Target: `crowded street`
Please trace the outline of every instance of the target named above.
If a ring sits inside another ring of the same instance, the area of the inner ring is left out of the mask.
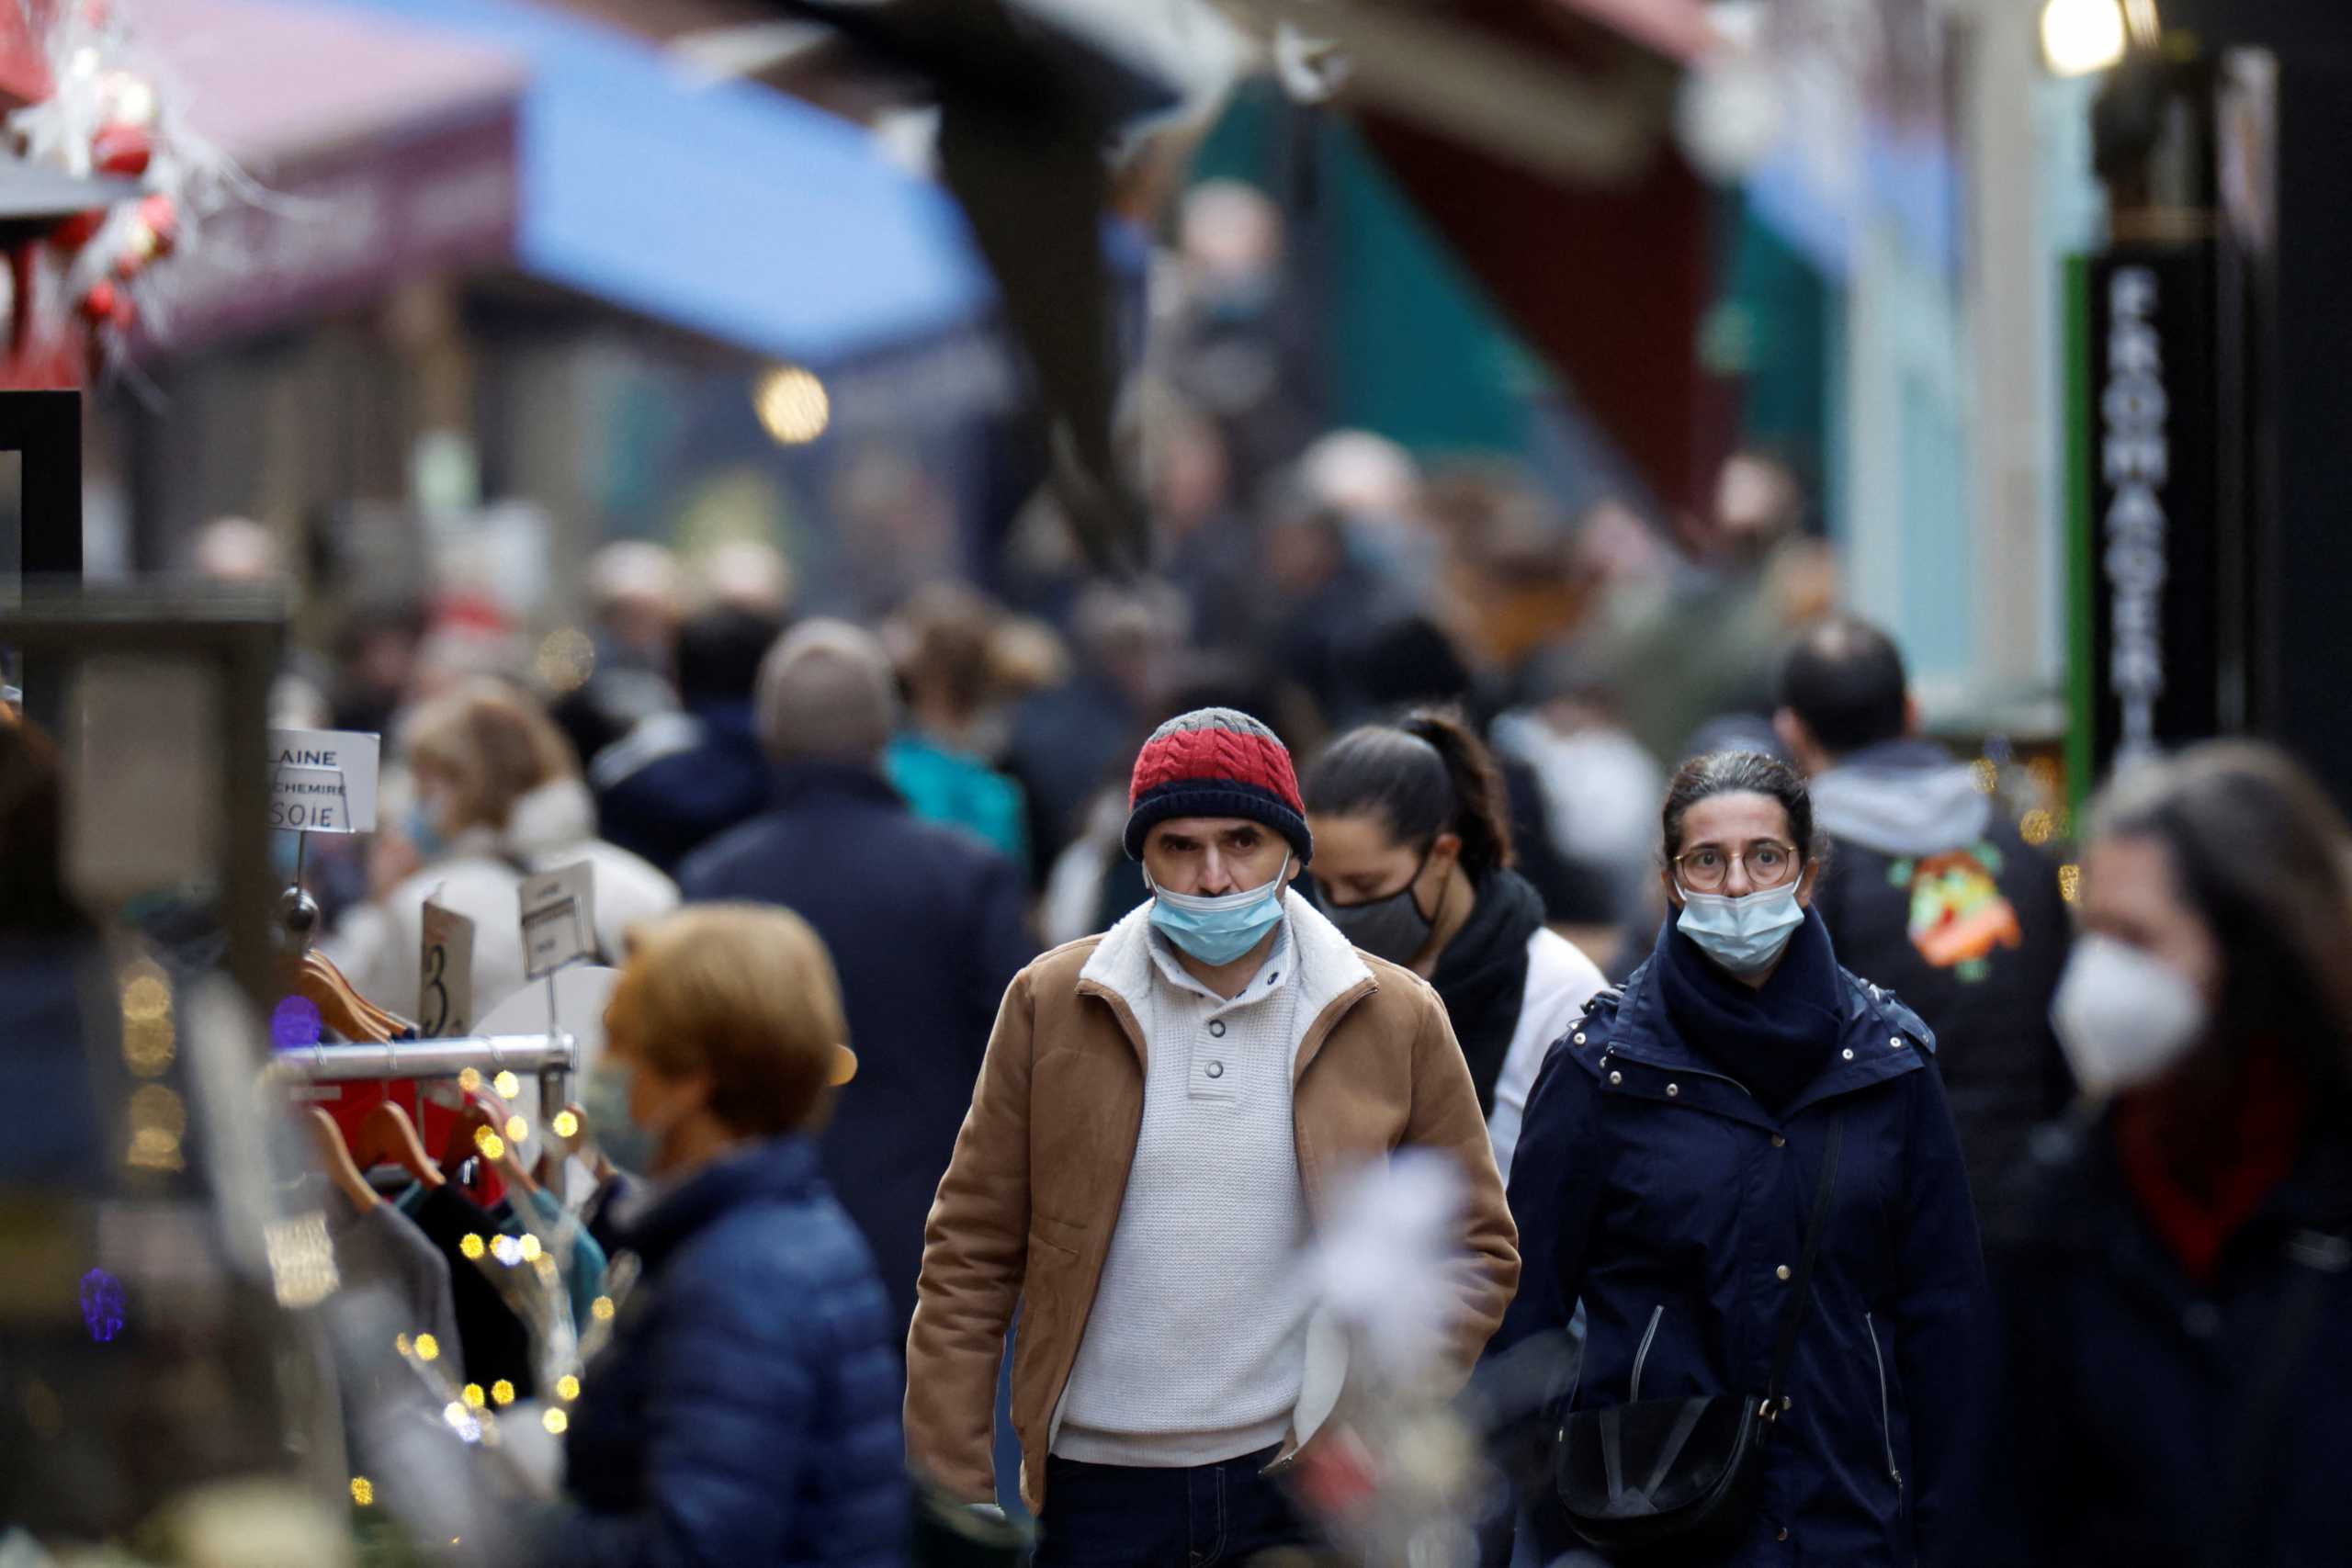
[[[2315,1568],[2352,1544],[2352,729],[2346,710],[2351,226],[2334,152],[2352,130],[2352,13],[2321,0],[22,0],[0,32],[0,1568]]]

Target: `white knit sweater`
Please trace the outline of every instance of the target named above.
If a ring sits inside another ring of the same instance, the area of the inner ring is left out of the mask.
[[[1364,971],[1342,941],[1317,944],[1293,901],[1281,939],[1251,984],[1228,1002],[1186,974],[1140,909],[1108,935],[1088,969],[1126,998],[1146,1035],[1148,1078],[1137,1147],[1095,1301],[1064,1400],[1051,1451],[1080,1461],[1151,1467],[1190,1467],[1238,1457],[1283,1441],[1299,1401],[1312,1292],[1296,1262],[1309,1226],[1293,1128],[1292,1076],[1297,1047],[1320,1009]]]

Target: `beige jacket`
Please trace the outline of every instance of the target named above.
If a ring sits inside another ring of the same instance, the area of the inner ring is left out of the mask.
[[[1066,1386],[1093,1304],[1142,1122],[1147,1043],[1133,1008],[1108,976],[1148,962],[1148,909],[1104,934],[1049,951],[1014,978],[1002,1005],[969,1110],[931,1213],[908,1354],[907,1444],[915,1471],[967,1502],[993,1499],[992,1410],[1002,1345],[1017,1303],[1023,1314],[1013,1373],[1012,1417],[1025,1454],[1022,1493],[1033,1509],[1043,1506],[1045,1463]],[[1470,1185],[1459,1286],[1458,1370],[1464,1376],[1499,1322],[1518,1280],[1517,1238],[1470,1076],[1437,993],[1413,973],[1353,950],[1310,905],[1286,894],[1294,937],[1325,979],[1293,1068],[1295,1145],[1310,1216],[1319,1223],[1334,1175],[1408,1145],[1452,1151]],[[1293,1427],[1293,1447],[1312,1438],[1339,1399],[1345,1371],[1337,1336],[1310,1331],[1309,1364]]]

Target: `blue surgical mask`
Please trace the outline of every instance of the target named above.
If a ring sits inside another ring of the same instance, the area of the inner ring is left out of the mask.
[[[422,858],[428,861],[439,858],[447,849],[447,841],[432,812],[423,801],[411,803],[403,818],[403,830]]]
[[[1233,963],[1250,952],[1283,918],[1282,896],[1290,862],[1287,855],[1276,875],[1262,886],[1217,897],[1179,894],[1158,888],[1145,874],[1155,897],[1150,921],[1183,952],[1212,966]]]
[[[629,1111],[633,1066],[606,1054],[585,1077],[582,1089],[582,1109],[587,1119],[587,1134],[615,1166],[639,1177],[653,1175],[660,1146],[660,1134],[637,1123]]]
[[[1684,904],[1678,924],[1679,930],[1721,967],[1737,976],[1751,976],[1771,966],[1781,956],[1805,916],[1797,900],[1798,881],[1783,886],[1737,897],[1681,891]]]

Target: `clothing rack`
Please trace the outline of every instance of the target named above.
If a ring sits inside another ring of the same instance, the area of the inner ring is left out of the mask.
[[[540,1090],[539,1120],[548,1125],[566,1104],[566,1081],[579,1067],[579,1041],[568,1032],[326,1044],[275,1051],[263,1081],[282,1084],[317,1084],[355,1081],[387,1081],[455,1077],[470,1068],[489,1077],[502,1071],[537,1076]]]
[[[578,1042],[569,1033],[399,1041],[387,1043],[324,1043],[275,1052],[266,1074],[275,1081],[318,1083],[457,1077],[470,1068],[490,1076],[501,1071],[537,1075],[567,1074],[578,1070]]]

